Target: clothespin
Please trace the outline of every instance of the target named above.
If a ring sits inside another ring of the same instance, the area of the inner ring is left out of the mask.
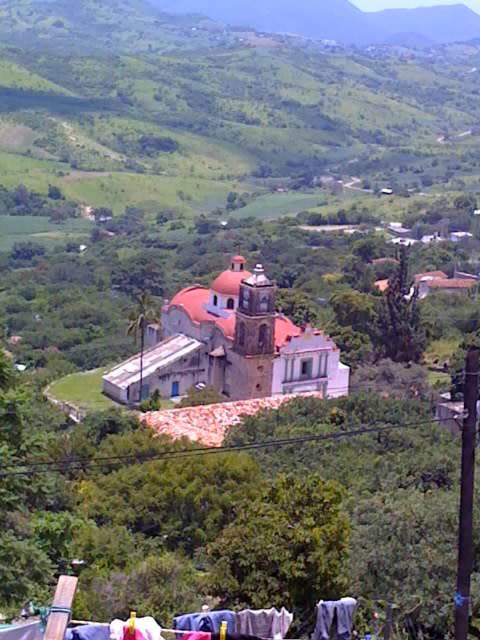
[[[130,617],[128,621],[128,633],[131,637],[135,635],[135,626],[136,612],[132,611],[130,614]]]
[[[221,622],[220,633],[220,640],[226,640],[227,628],[227,621],[223,621]]]

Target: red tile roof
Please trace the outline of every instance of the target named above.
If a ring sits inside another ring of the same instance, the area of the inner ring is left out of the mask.
[[[375,282],[375,286],[379,291],[383,293],[384,292],[388,289],[389,284],[389,280],[387,279],[383,279]]]
[[[145,413],[138,418],[159,434],[165,434],[175,439],[186,437],[193,441],[212,447],[220,447],[223,442],[225,433],[230,426],[241,422],[243,416],[252,416],[264,409],[277,409],[284,403],[296,397],[292,395],[285,395],[265,398],[216,404],[212,405]]]
[[[275,325],[275,345],[277,349],[285,345],[290,337],[296,337],[302,335],[302,330],[291,322],[288,318],[282,315],[276,316]]]
[[[429,272],[417,274],[415,276],[415,284],[418,284],[424,278],[435,278],[448,279],[448,275],[441,271],[432,271],[434,272]]]
[[[247,271],[240,271],[226,270],[219,275],[212,283],[211,288],[213,291],[222,295],[233,296],[239,297],[241,281],[253,275]]]
[[[214,320],[214,317],[203,308],[204,304],[208,303],[209,299],[209,289],[198,286],[193,286],[184,289],[177,293],[170,302],[169,306],[177,306],[182,307],[194,323],[210,321]]]
[[[445,289],[467,289],[471,288],[477,284],[477,281],[473,279],[452,279],[434,278],[427,282],[430,288]]]
[[[220,318],[210,313],[204,309],[203,305],[209,301],[209,290],[203,287],[194,286],[182,290],[174,296],[169,305],[181,307],[195,324],[203,322],[214,322],[222,331],[227,338],[233,339],[235,331],[235,314],[232,313],[229,318]],[[275,318],[275,344],[278,349],[287,342],[288,338],[301,335],[301,329],[297,327],[285,316],[280,315]],[[245,271],[242,275],[245,278]]]
[[[418,285],[423,278],[442,279],[448,279],[448,275],[443,272],[439,271],[434,271],[432,272],[421,273],[415,275],[415,284]],[[389,283],[389,279],[383,279],[375,282],[375,286],[379,291],[384,292],[388,289]]]

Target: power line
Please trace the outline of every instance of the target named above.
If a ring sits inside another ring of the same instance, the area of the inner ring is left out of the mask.
[[[0,470],[11,468],[26,467],[24,466],[33,467],[49,465],[72,464],[87,464],[93,460],[89,458],[81,459],[68,459],[62,462],[54,461],[38,461],[24,464],[16,463],[6,464],[0,465]],[[108,461],[114,459],[120,460],[129,459],[137,459],[140,457],[147,457],[158,454],[141,453],[136,454],[129,454],[117,456],[108,456],[95,458],[95,461]],[[331,387],[331,391],[347,390],[365,385],[370,385],[370,381],[365,381],[357,385],[346,387]],[[213,447],[201,447],[194,450],[198,452],[206,451],[210,452]],[[317,396],[310,394],[305,394],[297,398],[313,398],[314,400]],[[376,421],[370,424],[378,424],[383,423],[380,421]],[[196,407],[186,407],[184,408],[194,410]],[[297,399],[293,395],[290,401]],[[334,401],[337,398],[326,398]],[[247,414],[244,414],[244,417],[252,417]],[[223,406],[220,402],[217,406]],[[167,434],[157,434],[160,435],[169,435]],[[186,451],[191,451],[191,449],[187,449]],[[179,452],[170,452],[174,454]],[[215,405],[208,405],[212,407]]]
[[[146,454],[140,453],[121,456],[109,456],[102,458],[90,460],[86,459],[73,459],[62,462],[45,461],[28,464],[7,465],[2,468],[22,469],[0,474],[0,478],[25,475],[30,476],[48,473],[63,473],[69,470],[88,470],[99,468],[116,466],[120,463],[125,463],[129,465],[138,464],[154,461],[181,459],[200,456],[273,448],[291,445],[299,445],[311,442],[316,442],[349,438],[376,433],[381,433],[393,430],[410,428],[441,421],[433,418],[425,421],[375,427],[364,426],[361,428],[349,431],[339,431],[322,434],[305,436],[238,445],[227,446],[214,448],[206,447],[195,449],[184,449],[177,451],[160,452],[155,454],[148,453]],[[42,465],[47,468],[33,468]]]

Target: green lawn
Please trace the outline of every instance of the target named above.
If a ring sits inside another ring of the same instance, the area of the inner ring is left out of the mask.
[[[49,387],[50,394],[57,400],[69,402],[86,411],[99,411],[120,406],[102,394],[102,379],[105,369],[101,368],[91,371],[72,374],[52,383]]]
[[[61,224],[51,224],[47,217],[33,216],[0,216],[0,251],[10,251],[16,242],[22,242],[33,241],[49,248],[59,244],[64,244],[68,242],[88,243],[90,231],[93,225],[90,221],[71,219]]]
[[[126,411],[129,410],[124,406],[117,403],[110,399],[102,393],[102,377],[109,368],[101,368],[90,371],[71,374],[52,383],[48,388],[48,390],[52,397],[60,401],[65,401],[73,404],[79,408],[89,412],[100,411],[113,408],[121,408]],[[162,400],[162,409],[170,409],[175,407],[174,403],[169,400]]]

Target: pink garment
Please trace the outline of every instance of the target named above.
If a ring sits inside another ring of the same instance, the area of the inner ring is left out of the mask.
[[[183,640],[211,640],[211,633],[205,632],[193,632],[180,636]]]
[[[134,633],[131,633],[128,621],[114,620],[110,625],[110,640],[163,640],[161,633],[161,628],[152,617],[146,617],[142,618],[135,618]]]

